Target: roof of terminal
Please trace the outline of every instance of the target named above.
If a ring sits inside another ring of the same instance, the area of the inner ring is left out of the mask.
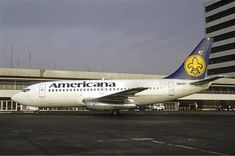
[[[0,77],[15,78],[25,78],[44,79],[104,79],[151,79],[162,78],[165,76],[163,75],[152,75],[140,74],[120,73],[116,73],[98,72],[94,72],[78,71],[74,71],[54,70],[36,69],[32,69],[12,68],[0,68]]]
[[[162,78],[166,75],[159,75],[139,74],[121,73],[117,73],[97,72],[75,71],[54,70],[36,69],[32,69],[12,68],[0,68],[0,78],[3,79],[5,78],[10,79],[24,79],[43,80],[66,79],[104,79],[153,79],[157,79]],[[235,79],[233,78],[223,78],[217,80],[212,83],[215,84],[231,84],[235,85]]]

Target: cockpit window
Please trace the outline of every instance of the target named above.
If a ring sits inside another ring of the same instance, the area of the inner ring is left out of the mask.
[[[23,92],[27,92],[31,90],[29,88],[25,88],[24,87]]]

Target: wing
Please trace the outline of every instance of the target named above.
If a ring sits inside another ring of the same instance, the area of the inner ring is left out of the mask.
[[[109,103],[118,104],[122,104],[130,102],[128,98],[130,97],[134,97],[135,95],[136,94],[145,90],[149,88],[143,87],[137,87],[139,88],[134,88],[119,92],[112,94],[97,98],[92,99],[88,99],[84,101],[87,102],[96,102]]]

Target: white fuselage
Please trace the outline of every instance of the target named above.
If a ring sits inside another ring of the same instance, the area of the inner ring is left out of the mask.
[[[56,107],[85,106],[84,99],[104,97],[108,95],[124,91],[129,89],[141,87],[147,87],[147,89],[138,93],[134,96],[128,98],[131,102],[132,100],[134,105],[148,105],[161,102],[174,100],[194,93],[202,91],[208,88],[210,85],[209,83],[205,85],[201,86],[196,86],[189,83],[194,81],[192,80],[168,79],[158,79],[154,80],[89,80],[67,81],[60,81],[40,83],[27,87],[27,91],[19,93],[12,97],[13,100],[21,104],[29,106],[42,107]]]

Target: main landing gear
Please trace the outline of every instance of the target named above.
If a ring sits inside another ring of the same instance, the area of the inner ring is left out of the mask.
[[[35,109],[34,114],[39,115],[41,113],[40,110],[36,110]]]
[[[113,110],[111,111],[111,115],[112,115],[116,116],[120,114],[120,110]]]

